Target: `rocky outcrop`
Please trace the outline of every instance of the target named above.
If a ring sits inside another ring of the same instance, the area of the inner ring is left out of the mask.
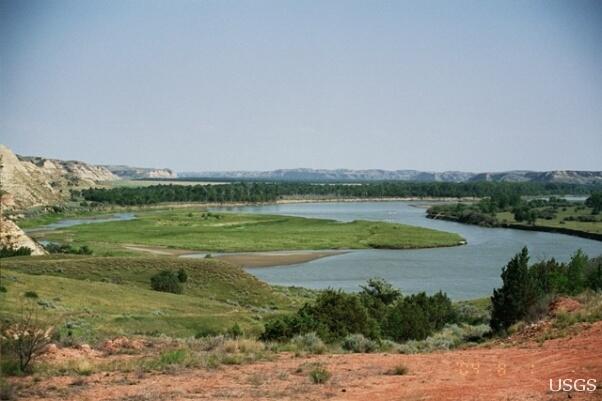
[[[107,169],[120,178],[127,179],[161,178],[176,178],[177,174],[170,169],[164,168],[150,168],[132,167],[121,165],[108,165],[103,167]]]
[[[21,210],[32,207],[50,205],[59,203],[69,198],[71,189],[94,186],[103,181],[117,180],[119,178],[104,167],[91,165],[77,161],[66,161],[36,157],[17,156],[5,146],[0,144],[0,154],[2,166],[0,170],[0,182],[2,193],[2,205],[9,209]]]
[[[47,253],[42,246],[41,246],[24,233],[14,222],[4,217],[0,216],[0,247],[5,247],[17,249],[23,246],[32,250],[32,255],[43,255]]]

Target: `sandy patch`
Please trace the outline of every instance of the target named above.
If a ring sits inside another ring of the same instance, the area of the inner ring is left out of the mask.
[[[269,252],[261,253],[257,252],[249,253],[216,255],[216,258],[223,260],[249,268],[258,267],[269,267],[304,263],[321,258],[346,253],[343,251],[288,251],[286,252]]]
[[[296,357],[289,353],[282,353],[273,361],[236,366],[222,366],[214,370],[196,369],[164,374],[117,373],[98,373],[85,378],[64,377],[44,378],[37,382],[24,378],[14,380],[27,386],[26,400],[118,400],[127,401],[189,400],[193,399],[214,400],[236,399],[240,401],[261,400],[355,400],[359,401],[424,400],[542,401],[547,400],[602,400],[601,387],[592,392],[550,392],[550,379],[596,379],[599,386],[602,381],[602,322],[597,322],[574,336],[546,341],[542,345],[530,342],[509,347],[501,345],[419,355],[381,354],[345,354]],[[325,367],[333,374],[325,385],[312,384],[308,373],[316,362]],[[394,375],[390,373],[400,363],[409,369],[405,375]]]

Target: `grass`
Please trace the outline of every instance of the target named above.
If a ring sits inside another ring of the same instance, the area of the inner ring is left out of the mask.
[[[346,223],[330,220],[285,216],[220,213],[210,213],[192,208],[149,210],[136,212],[137,220],[110,222],[75,226],[47,233],[35,233],[36,238],[77,245],[87,245],[100,255],[116,251],[124,244],[133,244],[149,246],[160,246],[212,252],[236,252],[255,251],[383,248],[394,249],[419,248],[457,245],[463,240],[459,235],[418,227],[382,222],[356,221]]]
[[[62,340],[90,342],[107,336],[122,335],[166,335],[178,337],[193,336],[198,333],[224,333],[237,322],[245,333],[254,334],[261,330],[264,318],[294,310],[313,297],[313,292],[284,288],[275,289],[235,266],[219,260],[193,260],[158,257],[96,257],[53,255],[53,256],[9,258],[2,260],[1,280],[7,291],[0,294],[0,319],[13,319],[24,302],[34,303],[42,312],[41,316],[58,327]],[[178,295],[150,290],[150,276],[164,269],[176,271],[182,268],[188,273],[188,280],[184,285],[184,294]],[[25,293],[35,292],[39,298],[26,298]]]
[[[602,234],[602,222],[599,220],[595,222],[589,222],[565,220],[566,218],[571,217],[577,218],[580,216],[592,216],[591,212],[591,208],[580,208],[574,206],[563,208],[567,210],[558,209],[555,217],[551,220],[538,218],[535,223],[536,226],[568,229],[591,233]],[[510,212],[502,212],[496,214],[497,221],[509,224],[528,225],[526,222],[518,222],[514,219],[514,215]]]

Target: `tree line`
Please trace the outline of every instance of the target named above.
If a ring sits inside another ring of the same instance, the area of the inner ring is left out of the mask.
[[[338,198],[359,198],[438,197],[460,198],[467,197],[493,197],[503,205],[510,204],[522,196],[561,194],[589,194],[602,189],[600,185],[545,183],[476,182],[464,183],[438,182],[396,182],[363,183],[359,184],[322,184],[295,182],[246,182],[222,184],[188,185],[153,185],[145,187],[93,188],[72,192],[74,199],[79,198],[89,202],[123,205],[143,205],[167,202],[207,202],[214,203],[237,202],[269,202],[288,197],[305,197],[312,196]]]

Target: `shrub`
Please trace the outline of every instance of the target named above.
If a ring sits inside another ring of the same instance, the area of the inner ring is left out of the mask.
[[[91,249],[86,245],[84,245],[79,248],[73,246],[68,244],[59,244],[50,242],[43,247],[50,253],[72,254],[89,255],[93,253]]]
[[[27,247],[22,247],[16,248],[4,246],[0,248],[0,258],[19,256],[27,256],[31,255],[32,251],[31,249]]]
[[[416,298],[409,297],[400,300],[389,310],[383,323],[383,331],[386,336],[398,342],[414,339],[425,339],[432,331],[425,309],[419,305]]]
[[[24,297],[29,298],[35,299],[39,297],[38,294],[34,291],[27,291],[24,293]]]
[[[456,320],[461,323],[471,324],[472,325],[488,323],[490,320],[490,312],[484,308],[480,308],[470,303],[466,302],[459,302],[454,305]]]
[[[227,335],[230,337],[235,339],[243,336],[243,332],[238,323],[234,323],[234,325],[229,328],[227,332]]]
[[[176,274],[168,270],[164,270],[151,277],[150,281],[151,283],[151,288],[156,291],[167,292],[177,294],[181,294],[183,290],[182,286]]]
[[[33,313],[33,309],[23,309],[17,321],[13,324],[9,326],[3,331],[1,336],[3,356],[3,369],[12,370],[11,373],[25,373],[29,371],[32,364],[46,345],[50,343],[53,328],[44,326],[38,322]]]
[[[467,342],[477,342],[482,340],[490,331],[489,325],[483,324],[475,326],[467,325],[460,325],[452,324],[445,327],[440,331],[421,341],[411,340],[399,345],[399,352],[405,354],[409,354],[425,352],[430,352],[438,350],[449,350]]]
[[[354,334],[346,336],[342,343],[342,347],[343,349],[357,353],[366,353],[375,352],[378,348],[378,344],[374,341],[366,338],[360,334]]]
[[[394,375],[403,375],[407,374],[409,370],[408,369],[404,364],[399,364],[395,366],[394,366],[391,370],[387,371],[387,374]]]
[[[309,376],[313,384],[323,384],[330,379],[331,375],[331,373],[325,368],[321,366],[317,366],[309,372]]]
[[[184,283],[187,282],[188,278],[188,276],[184,268],[180,268],[177,274],[177,277],[180,283]]]
[[[163,351],[159,356],[146,361],[142,364],[144,368],[150,370],[161,370],[159,371],[171,370],[177,368],[190,366],[192,363],[192,359],[188,350],[183,348],[175,349]]]
[[[321,293],[313,304],[305,304],[296,314],[279,317],[268,322],[265,326],[261,339],[266,340],[275,340],[280,341],[289,339],[298,334],[314,332],[321,338],[329,342],[337,341],[352,333],[360,333],[368,337],[378,337],[378,327],[376,321],[369,316],[368,312],[357,295],[329,289]]]
[[[313,354],[323,354],[326,350],[326,346],[317,334],[313,332],[304,334],[298,335],[293,338],[291,342],[299,349]]]

